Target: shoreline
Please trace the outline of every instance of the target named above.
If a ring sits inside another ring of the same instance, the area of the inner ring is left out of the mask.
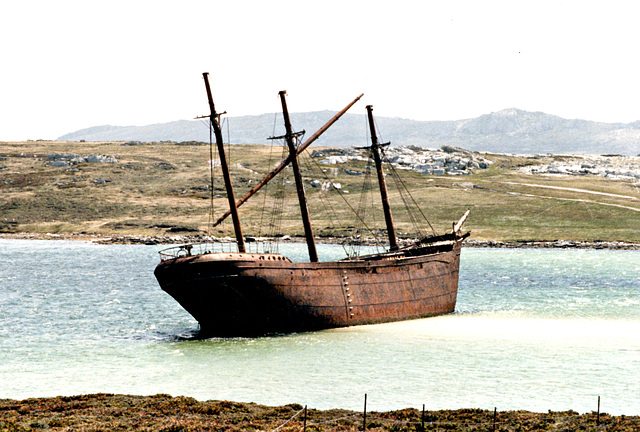
[[[275,407],[257,404],[226,401],[199,401],[190,397],[162,394],[143,396],[99,393],[84,395],[26,399],[22,400],[0,399],[0,430],[23,431],[36,429],[57,430],[177,430],[183,431],[218,430],[236,431],[251,430],[286,430],[333,431],[348,431],[361,430],[365,420],[364,412],[341,409],[318,410],[295,403]],[[520,410],[505,411],[476,409],[433,410],[407,408],[385,412],[370,411],[366,413],[366,431],[429,430],[457,430],[462,432],[483,430],[518,431],[523,432],[543,430],[553,431],[592,430],[637,431],[640,426],[640,416],[611,415],[594,411],[582,414],[572,410],[540,413]]]
[[[112,244],[127,245],[165,245],[169,247],[173,245],[188,244],[234,242],[230,237],[219,238],[201,235],[142,235],[124,234],[112,235],[90,234],[23,233],[0,233],[0,239],[9,240],[53,240],[86,241],[106,245]],[[523,249],[528,248],[561,249],[595,249],[618,250],[640,250],[640,243],[635,243],[615,241],[591,241],[557,240],[550,241],[540,240],[530,240],[510,241],[466,239],[462,247],[477,248]],[[317,243],[334,244],[348,244],[350,239],[342,237],[319,237]],[[276,240],[284,243],[305,243],[303,238],[285,236]],[[273,239],[260,238],[258,239],[248,238],[248,242],[277,241]],[[357,240],[361,245],[366,246],[375,244],[366,240]]]

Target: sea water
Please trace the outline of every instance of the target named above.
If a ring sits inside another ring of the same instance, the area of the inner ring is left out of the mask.
[[[401,322],[268,337],[194,340],[198,327],[192,317],[160,289],[152,273],[162,246],[104,246],[85,242],[0,240],[0,398],[23,398],[103,392],[146,395],[160,393],[189,396],[202,400],[230,400],[275,405],[298,403],[319,409],[336,408],[361,409],[365,392],[368,396],[368,409],[378,411],[411,407],[434,409],[463,408],[594,411],[601,396],[601,410],[614,414],[640,414],[640,251],[511,249],[463,249],[457,312],[446,316]],[[320,245],[320,259],[332,259],[345,254],[340,246]],[[299,260],[304,259],[305,245],[284,245],[280,251]]]

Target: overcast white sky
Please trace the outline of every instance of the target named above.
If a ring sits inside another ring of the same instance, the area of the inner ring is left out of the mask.
[[[279,111],[278,90],[288,90],[289,111],[339,110],[362,91],[366,97],[349,112],[364,112],[365,104],[373,104],[376,115],[425,120],[450,120],[468,118],[511,107],[557,115],[562,117],[624,123],[640,119],[640,1],[489,1],[324,0],[315,2],[270,0],[180,1],[113,0],[105,1],[0,1],[0,140],[52,139],[69,132],[97,125],[142,125],[191,118],[208,112],[201,72],[209,71],[217,109],[235,116]]]

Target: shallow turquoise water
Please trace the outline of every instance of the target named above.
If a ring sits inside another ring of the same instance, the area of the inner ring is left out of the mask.
[[[425,406],[429,409],[469,407],[543,411],[571,409],[586,413],[596,409],[598,394],[602,399],[602,410],[614,414],[640,414],[640,251],[463,249],[457,313],[436,318],[291,335],[256,338],[192,340],[198,324],[158,287],[152,272],[158,261],[156,246],[102,246],[81,242],[0,240],[0,398],[19,398],[101,392],[143,394],[167,393],[204,399],[226,399],[276,405],[295,402],[318,408],[361,408],[365,392],[371,411]],[[303,245],[288,245],[280,250],[302,259],[306,250]],[[321,246],[320,256],[333,257],[343,253],[339,246]]]

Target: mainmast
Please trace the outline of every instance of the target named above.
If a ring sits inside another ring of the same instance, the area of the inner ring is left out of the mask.
[[[382,167],[380,152],[380,145],[377,138],[372,111],[373,111],[372,105],[366,105],[367,112],[372,144],[371,147],[371,151],[375,162],[381,196],[390,245],[390,251],[398,250],[397,240],[389,203],[384,173]]]
[[[290,121],[289,114],[286,102],[286,91],[279,91],[282,107],[286,133],[285,138],[289,151],[289,159],[293,169],[299,203],[310,260],[312,262],[317,262],[318,258],[306,200],[302,179],[299,168],[297,156],[297,150],[293,139],[302,133],[293,133]]]
[[[208,78],[208,72],[203,73],[211,114],[210,113],[210,120],[214,133],[219,155],[228,200],[233,222],[236,239],[237,241],[238,251],[242,253],[246,252],[243,236],[240,223],[233,189],[228,166],[224,149],[222,134],[219,123],[219,117],[221,114],[216,113]]]
[[[301,154],[306,149],[345,113],[364,95],[361,94],[347,105],[344,109],[339,112],[314,134],[296,149],[297,154]],[[271,180],[290,163],[290,159],[288,156],[276,166],[263,180],[258,183],[242,198],[236,202],[236,206],[239,207]],[[231,211],[227,211],[213,223],[213,227],[217,226],[231,214]]]

